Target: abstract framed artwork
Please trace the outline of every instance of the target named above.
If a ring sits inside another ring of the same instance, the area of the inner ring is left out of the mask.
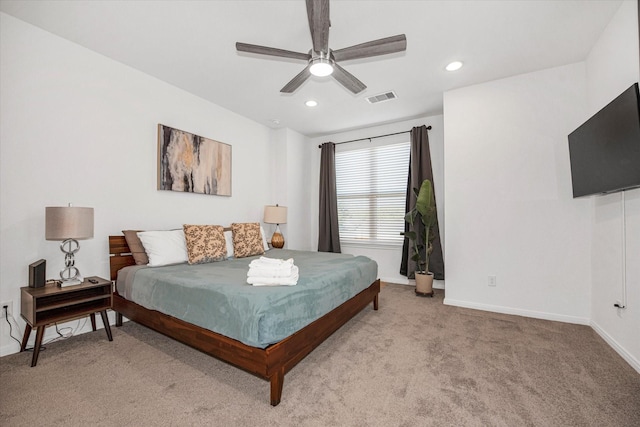
[[[226,144],[163,125],[159,123],[158,128],[158,190],[164,190],[226,196],[231,196],[231,145]]]

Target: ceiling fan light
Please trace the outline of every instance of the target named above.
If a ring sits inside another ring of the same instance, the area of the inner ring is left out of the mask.
[[[312,75],[320,77],[323,77],[331,75],[333,71],[333,67],[330,62],[330,61],[324,58],[316,58],[318,59],[313,59],[309,70]]]

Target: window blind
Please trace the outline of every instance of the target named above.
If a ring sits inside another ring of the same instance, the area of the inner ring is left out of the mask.
[[[402,143],[337,152],[335,158],[337,199],[339,228],[341,244],[402,245],[404,238],[400,233],[404,231],[405,202],[410,150],[409,141]]]

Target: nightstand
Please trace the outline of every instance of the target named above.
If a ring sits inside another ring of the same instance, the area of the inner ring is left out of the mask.
[[[112,308],[112,281],[93,276],[85,278],[84,282],[80,284],[66,287],[59,287],[55,285],[49,285],[39,288],[21,287],[21,315],[27,323],[21,346],[21,352],[25,350],[32,329],[36,328],[36,340],[34,346],[31,367],[36,366],[39,353],[46,327],[52,324],[70,320],[87,315],[91,316],[92,329],[96,331],[95,313],[99,312],[102,318],[105,330],[109,341],[113,341],[106,310]],[[90,280],[96,282],[91,284]]]

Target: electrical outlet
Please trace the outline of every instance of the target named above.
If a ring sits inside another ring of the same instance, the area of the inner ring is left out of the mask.
[[[488,278],[488,286],[495,287],[497,284],[497,277],[494,275],[489,275]]]
[[[2,307],[2,316],[3,318],[5,314],[4,309],[5,305],[7,308],[7,313],[9,317],[13,316],[13,302],[11,301],[6,301],[8,302],[4,302],[0,303],[0,307]]]

